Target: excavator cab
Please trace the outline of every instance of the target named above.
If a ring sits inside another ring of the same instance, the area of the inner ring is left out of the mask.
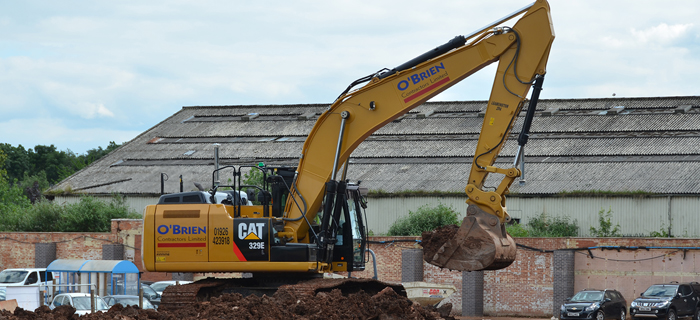
[[[348,184],[343,199],[342,209],[339,216],[335,219],[332,214],[327,215],[323,212],[319,212],[318,218],[321,223],[313,226],[315,236],[323,233],[322,224],[326,217],[329,219],[329,228],[337,230],[333,241],[327,238],[326,242],[321,242],[321,246],[332,246],[332,271],[361,271],[365,269],[365,254],[367,246],[367,231],[364,219],[364,209],[367,207],[365,198],[361,191],[367,192],[365,189],[353,184]]]
[[[349,272],[356,271],[361,271],[365,269],[365,254],[367,246],[367,231],[364,219],[364,211],[367,207],[364,195],[366,189],[354,184],[341,181],[338,185],[337,193],[333,195],[328,195],[324,201],[333,202],[334,206],[329,206],[324,203],[322,211],[318,213],[318,223],[312,225],[312,241],[319,243],[319,261],[329,263],[332,272],[345,271]]]

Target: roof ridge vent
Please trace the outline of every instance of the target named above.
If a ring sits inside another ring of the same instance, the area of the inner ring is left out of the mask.
[[[259,115],[258,113],[248,113],[248,114],[241,117],[241,120],[246,121],[248,121],[256,118],[260,116]]]
[[[428,117],[432,115],[435,111],[434,109],[430,110],[427,110],[420,113],[416,114],[416,118],[420,118],[419,119]]]
[[[297,116],[297,120],[309,120],[316,116],[316,112],[308,112]]]
[[[558,107],[548,107],[542,112],[542,116],[551,116],[559,111],[561,109]]]
[[[674,113],[679,113],[683,114],[686,113],[691,110],[693,106],[691,105],[680,105],[674,109]]]
[[[619,114],[625,110],[625,106],[614,106],[610,108],[610,109],[598,112],[599,115],[615,115]]]
[[[619,114],[623,111],[625,110],[625,106],[615,106],[607,110],[607,115],[615,115]]]

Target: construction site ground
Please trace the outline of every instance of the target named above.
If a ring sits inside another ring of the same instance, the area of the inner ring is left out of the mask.
[[[419,306],[406,298],[398,295],[392,289],[388,288],[372,296],[362,292],[344,296],[338,290],[318,293],[312,296],[296,296],[293,291],[280,290],[273,296],[258,297],[253,295],[245,297],[239,294],[226,294],[206,302],[201,302],[176,310],[167,311],[145,310],[136,307],[116,305],[105,312],[98,312],[79,316],[75,313],[75,309],[68,305],[60,306],[52,310],[45,305],[31,312],[17,307],[13,312],[0,309],[0,320],[34,320],[38,319],[67,320],[89,319],[100,320],[114,319],[125,320],[137,319],[178,320],[203,319],[276,319],[284,320],[303,319],[331,319],[375,319],[379,320],[420,319],[428,319],[495,320],[523,320],[523,318],[511,317],[464,317],[451,315],[451,309],[443,305],[439,308]],[[539,319],[529,318],[535,320],[550,320],[547,318]]]

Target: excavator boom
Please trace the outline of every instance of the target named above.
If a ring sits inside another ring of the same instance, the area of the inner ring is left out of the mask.
[[[505,206],[505,197],[511,184],[522,173],[516,168],[498,168],[494,163],[523,107],[529,90],[535,85],[519,142],[524,145],[543,78],[554,34],[547,0],[538,1],[468,36],[458,36],[446,43],[390,70],[385,69],[354,81],[318,119],[305,141],[297,167],[279,166],[225,166],[212,171],[212,189],[161,195],[158,204],[145,207],[143,220],[142,259],[145,270],[163,272],[238,272],[251,274],[252,278],[202,282],[181,286],[178,292],[166,292],[161,305],[182,306],[180,302],[207,299],[222,292],[259,291],[263,288],[274,290],[282,284],[294,284],[321,277],[326,272],[352,272],[365,270],[367,238],[363,210],[367,207],[362,188],[346,179],[349,158],[360,143],[379,129],[491,63],[499,62],[465,191],[469,207],[461,226],[452,226],[448,237],[433,232],[423,234],[424,260],[440,267],[465,271],[506,268],[515,258],[515,241],[506,233],[504,224],[510,219]],[[264,179],[262,185],[241,185],[242,172],[259,171]],[[490,173],[505,176],[496,190],[484,190],[484,182]],[[232,185],[219,185],[219,171],[233,170]],[[499,26],[519,16],[512,27]],[[321,290],[331,289],[320,281],[315,288]],[[341,285],[347,287],[354,286],[350,278]],[[386,285],[376,282],[378,288]]]
[[[527,93],[537,77],[544,76],[550,49],[554,37],[548,2],[540,0],[489,26],[468,36],[458,36],[447,43],[403,64],[395,69],[369,76],[355,82],[370,81],[365,86],[353,91],[346,90],[319,118],[304,143],[294,192],[310,200],[306,210],[288,200],[285,210],[290,218],[305,217],[310,220],[314,219],[324,199],[324,193],[329,191],[328,181],[335,181],[342,164],[346,164],[353,150],[372,133],[431,98],[493,62],[499,62],[466,190],[469,204],[476,207],[471,212],[479,212],[465,218],[463,228],[471,227],[472,231],[462,229],[459,237],[450,242],[443,250],[452,254],[439,254],[427,262],[457,270],[476,270],[506,266],[515,258],[515,244],[505,233],[503,223],[508,220],[504,197],[510,184],[520,173],[517,168],[501,169],[492,166],[522,108]],[[286,225],[282,235],[303,242],[308,234],[308,225],[301,219]],[[504,183],[494,192],[483,191],[483,183],[489,173],[505,174]],[[461,248],[477,246],[477,253],[488,251],[486,255],[493,258],[483,259],[478,263],[461,263],[462,257],[482,256]],[[511,27],[490,28],[495,25],[513,18],[520,14],[524,15]],[[479,225],[490,226],[493,218],[497,220],[496,226],[485,228]],[[476,240],[471,240],[476,234],[480,234]],[[327,199],[333,195],[326,194]]]

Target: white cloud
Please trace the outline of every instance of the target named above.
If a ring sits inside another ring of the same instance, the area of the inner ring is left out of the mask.
[[[669,25],[665,23],[658,24],[659,25],[642,30],[638,30],[634,28],[631,29],[632,35],[639,41],[643,43],[653,42],[663,44],[673,41],[684,36],[694,27],[694,23]]]
[[[107,117],[111,118],[115,115],[101,103],[82,102],[77,104],[76,109],[80,111],[80,117],[87,119],[93,119],[97,117]]]
[[[8,143],[15,146],[20,144],[27,148],[32,148],[38,145],[54,145],[60,150],[64,150],[68,149],[79,154],[85,153],[89,149],[108,146],[109,142],[113,141],[119,144],[129,141],[141,133],[141,130],[124,130],[112,129],[101,127],[88,127],[76,128],[66,124],[63,120],[57,119],[38,118],[36,119],[16,119],[0,122],[0,134],[3,138],[1,143]]]
[[[459,34],[465,35],[530,3],[522,0],[503,0],[496,6],[491,3],[448,0],[429,6],[417,0],[270,1],[262,2],[173,0],[166,3],[134,1],[84,3],[70,0],[60,3],[27,0],[0,4],[0,117],[7,122],[34,117],[64,124],[54,128],[55,144],[61,149],[81,142],[84,133],[61,133],[68,128],[89,130],[96,127],[113,133],[144,131],[187,105],[329,103],[353,81],[385,67],[392,68],[446,42]],[[699,68],[698,33],[694,15],[700,8],[698,0],[678,0],[673,6],[653,0],[549,0],[556,37],[549,60],[548,73],[542,98],[583,98],[606,97],[615,92],[620,96],[696,95],[694,70]],[[490,67],[466,79],[433,100],[482,100],[488,98],[493,80],[494,69]],[[23,138],[27,141],[48,141],[30,129]],[[22,124],[29,128],[32,120]]]

